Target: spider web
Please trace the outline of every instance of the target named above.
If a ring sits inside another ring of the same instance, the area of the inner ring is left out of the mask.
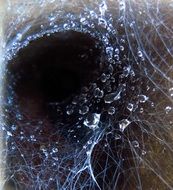
[[[168,2],[152,1],[146,0],[141,2],[125,1],[116,2],[110,1],[97,1],[93,3],[87,3],[83,1],[76,2],[71,9],[65,9],[66,2],[60,2],[62,7],[52,12],[39,17],[39,23],[31,22],[22,30],[7,44],[6,59],[12,59],[18,50],[26,46],[33,40],[52,33],[71,30],[88,34],[100,40],[103,52],[99,63],[103,67],[97,79],[83,88],[65,108],[61,110],[56,107],[57,115],[61,113],[66,117],[68,122],[64,123],[58,122],[51,127],[45,117],[41,120],[30,118],[27,112],[20,110],[13,87],[16,79],[7,69],[5,74],[9,76],[10,80],[6,82],[5,91],[4,113],[3,117],[6,122],[2,127],[6,149],[1,152],[6,152],[5,161],[6,182],[4,188],[8,189],[27,190],[105,190],[158,189],[162,190],[173,189],[173,166],[172,162],[173,154],[173,138],[172,134],[173,120],[173,59],[172,10],[173,4]],[[32,33],[27,37],[30,26],[35,24],[39,25],[38,34]],[[12,21],[11,27],[18,26],[20,14],[16,22]],[[39,1],[42,10],[47,6],[46,2]],[[75,12],[75,5],[80,6],[80,11]],[[77,118],[74,123],[70,121],[73,117]],[[18,6],[16,10],[22,10]]]

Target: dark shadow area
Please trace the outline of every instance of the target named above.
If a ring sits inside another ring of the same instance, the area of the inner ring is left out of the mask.
[[[37,112],[36,115],[47,115],[51,112],[48,108],[50,104],[61,104],[59,105],[67,104],[76,94],[80,93],[82,87],[97,79],[97,74],[99,71],[99,59],[101,51],[97,41],[89,35],[72,31],[67,31],[43,36],[43,37],[30,42],[28,46],[20,50],[14,59],[10,61],[7,68],[9,75],[7,78],[7,83],[11,83],[17,99],[21,108],[30,113]]]

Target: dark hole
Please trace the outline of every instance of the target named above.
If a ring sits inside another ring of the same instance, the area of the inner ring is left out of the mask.
[[[93,38],[87,34],[71,31],[63,32],[51,34],[48,36],[44,36],[31,42],[28,46],[20,50],[15,58],[11,61],[9,63],[7,68],[9,72],[8,80],[13,83],[13,88],[20,105],[29,111],[39,112],[42,110],[49,111],[45,109],[49,103],[57,103],[62,104],[65,102],[70,101],[75,94],[80,93],[81,87],[87,85],[91,82],[97,78],[97,74],[99,71],[99,64],[100,48],[96,39]]]

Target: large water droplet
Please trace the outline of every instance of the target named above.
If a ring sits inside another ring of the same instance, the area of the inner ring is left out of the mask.
[[[84,120],[84,125],[88,127],[93,130],[97,129],[99,127],[100,117],[101,114],[93,113],[92,114],[88,114],[87,118]]]

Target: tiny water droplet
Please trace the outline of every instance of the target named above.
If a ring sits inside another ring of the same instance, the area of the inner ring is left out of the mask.
[[[126,66],[128,67],[124,67],[123,70],[123,75],[127,77],[130,73],[131,69],[131,66]]]
[[[121,139],[121,135],[117,134],[115,136],[115,140],[117,140]]]
[[[119,124],[119,128],[121,132],[125,132],[124,131],[131,122],[131,121],[128,120],[128,119],[124,119],[120,121]]]
[[[104,94],[103,90],[101,90],[98,88],[97,87],[94,91],[94,96],[97,98],[101,98],[105,95]]]
[[[140,147],[139,146],[139,142],[135,140],[133,141],[132,142],[132,146],[136,148]]]
[[[107,23],[105,19],[101,18],[99,18],[98,21],[98,23],[101,27],[106,28],[107,27]]]
[[[88,144],[92,144],[92,140],[90,140],[86,143]]]
[[[121,88],[118,88],[116,92],[105,95],[104,99],[105,103],[109,104],[115,101],[120,99],[121,98],[121,94],[122,90]]]
[[[170,106],[166,106],[165,111],[167,115],[172,109],[172,107]]]
[[[79,108],[79,113],[82,115],[84,115],[89,112],[89,107],[87,106],[83,106],[80,110]]]
[[[117,53],[117,56],[120,52],[118,48],[117,47],[114,51],[116,55]]]
[[[104,84],[107,80],[107,77],[105,73],[103,73],[100,78],[100,79]]]
[[[133,111],[134,105],[132,103],[128,103],[127,108],[130,112]]]
[[[71,106],[67,106],[66,111],[67,115],[69,115],[73,114],[74,111],[72,107]]]
[[[145,95],[138,95],[139,102],[141,103],[145,103],[149,98]]]
[[[108,54],[111,58],[113,55],[113,47],[107,47],[106,50],[106,54]]]
[[[87,21],[85,17],[82,17],[80,20],[80,22],[84,25],[88,24],[87,23]]]
[[[139,58],[143,57],[143,55],[142,51],[139,50],[137,53],[138,57],[141,57]]]
[[[16,125],[12,125],[11,128],[14,132],[17,128]]]
[[[110,115],[116,114],[115,113],[115,109],[112,105],[110,108],[109,106],[108,113]]]
[[[67,30],[69,29],[69,26],[66,22],[63,26],[64,29]]]
[[[119,55],[114,55],[115,60],[118,61],[119,61],[120,58]]]
[[[9,136],[13,136],[11,132],[9,131],[7,131],[7,135]]]
[[[144,111],[144,108],[142,106],[139,111],[141,113],[145,112]]]
[[[172,98],[173,96],[173,87],[169,89],[169,93]]]
[[[22,40],[23,35],[20,33],[18,33],[17,36],[17,40],[20,41]]]
[[[124,51],[124,46],[120,46],[120,50],[123,51]]]
[[[146,151],[144,150],[142,150],[142,154],[143,156],[146,155]]]

